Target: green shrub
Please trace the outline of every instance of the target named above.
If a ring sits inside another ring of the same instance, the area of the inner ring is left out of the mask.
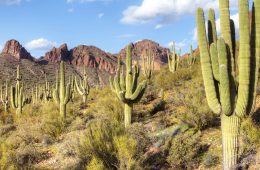
[[[211,168],[219,164],[219,157],[211,153],[208,153],[204,155],[203,158],[203,164],[204,164],[206,168]]]
[[[199,160],[198,155],[199,155],[202,148],[202,146],[199,139],[199,134],[194,135],[190,132],[186,132],[188,133],[178,135],[171,140],[171,142],[169,150],[169,154],[167,158],[167,161],[172,168],[175,169],[181,168],[184,169],[194,169],[198,166]]]
[[[80,140],[80,145],[78,149],[78,154],[82,161],[86,166],[87,168],[100,169],[104,168],[107,169],[124,169],[128,170],[137,169],[137,167],[140,167],[138,162],[139,154],[145,149],[139,150],[138,144],[138,140],[133,136],[126,132],[123,127],[118,127],[111,123],[105,123],[104,124],[105,120],[98,120],[90,123],[86,130],[86,131]]]

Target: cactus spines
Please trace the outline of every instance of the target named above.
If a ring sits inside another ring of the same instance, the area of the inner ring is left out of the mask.
[[[236,45],[234,31],[234,25],[232,20],[230,20],[229,4],[229,0],[219,0],[220,6],[220,22],[222,38],[217,39],[216,31],[214,10],[210,9],[209,12],[208,40],[207,40],[204,15],[203,9],[199,8],[197,12],[197,22],[198,40],[200,52],[202,73],[203,77],[207,100],[210,108],[214,112],[221,115],[222,144],[223,154],[223,169],[226,170],[234,169],[238,161],[238,150],[239,146],[238,142],[239,134],[239,130],[241,122],[241,118],[250,114],[254,107],[255,103],[256,88],[258,79],[258,75],[260,51],[260,21],[260,0],[254,1],[252,13],[251,32],[250,34],[249,8],[248,0],[239,0],[239,28],[240,40],[238,61],[235,61],[235,54]],[[236,74],[236,69],[238,68],[239,75]]]
[[[85,66],[84,68],[83,75],[83,79],[80,79],[79,84],[76,77],[75,78],[75,82],[76,88],[78,92],[83,98],[83,102],[85,105],[87,101],[87,97],[89,93],[88,75],[87,74]]]
[[[116,74],[114,78],[114,82],[110,77],[110,84],[112,91],[114,91],[119,99],[125,104],[125,108],[124,112],[125,118],[124,116],[125,122],[125,127],[128,127],[131,123],[132,114],[133,108],[133,104],[138,102],[142,97],[145,91],[147,84],[147,80],[145,80],[138,85],[138,79],[140,74],[139,70],[139,66],[136,65],[132,66],[132,46],[128,45],[127,49],[126,60],[126,79],[121,71],[121,68],[120,57],[118,57],[118,63],[117,70]]]
[[[14,109],[16,109],[16,113],[18,116],[22,114],[22,109],[24,105],[23,100],[23,88],[21,84],[22,78],[22,76],[20,74],[20,67],[18,64],[17,69],[16,81],[16,85],[15,87],[11,86],[11,104]]]
[[[70,101],[71,91],[71,86],[69,82],[66,86],[65,81],[65,76],[64,61],[61,61],[60,66],[60,79],[59,81],[58,70],[56,73],[56,87],[53,91],[53,97],[55,102],[60,105],[60,114],[61,118],[66,118],[66,107],[69,101]]]
[[[176,54],[175,46],[175,42],[173,42],[172,47],[172,52],[171,56],[167,50],[168,64],[170,72],[174,73],[177,69],[179,64],[178,61],[179,60],[177,55]]]
[[[3,90],[3,85],[1,85],[1,95],[0,93],[1,96],[0,97],[1,101],[4,106],[5,112],[9,111],[8,110],[9,97],[8,96],[8,82],[6,81],[5,85],[5,89],[4,89]],[[5,92],[3,91],[5,90]]]
[[[145,54],[142,54],[143,71],[143,74],[148,80],[151,79],[153,70],[154,70],[154,55],[151,54],[151,50],[149,49],[150,50],[146,50]]]

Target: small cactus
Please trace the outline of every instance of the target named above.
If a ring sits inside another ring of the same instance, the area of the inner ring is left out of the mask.
[[[88,77],[85,66],[84,68],[83,75],[83,79],[79,81],[79,84],[76,77],[75,78],[75,83],[77,91],[83,98],[83,103],[86,104],[87,102],[87,97],[89,94],[89,90]]]
[[[60,115],[62,118],[66,118],[66,107],[69,101],[70,101],[71,93],[71,85],[69,82],[66,86],[65,83],[65,76],[64,61],[61,61],[60,66],[60,80],[58,80],[59,76],[58,75],[58,70],[56,73],[56,86],[54,90],[53,91],[53,97],[55,102],[60,105]]]
[[[7,104],[9,104],[8,89],[8,83],[6,80],[5,87],[5,92],[3,92],[4,90],[3,85],[1,85],[1,95],[0,93],[1,97],[0,95],[1,102],[4,106],[5,112],[9,111],[8,110],[9,105]]]
[[[22,113],[22,108],[24,107],[23,98],[23,88],[21,84],[22,78],[22,76],[20,74],[20,67],[18,64],[17,69],[16,86],[16,87],[11,86],[11,104],[14,109],[16,109],[16,113],[19,117]]]

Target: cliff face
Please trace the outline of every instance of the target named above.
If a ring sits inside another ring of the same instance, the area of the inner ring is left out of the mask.
[[[71,63],[76,66],[82,66],[84,65],[91,68],[98,68],[99,70],[103,70],[107,72],[112,74],[114,73],[116,69],[116,65],[117,61],[116,57],[103,51],[97,47],[91,46],[80,45],[80,46],[74,48],[70,51],[70,55]]]
[[[18,60],[25,59],[27,59],[33,61],[34,59],[28,51],[16,40],[12,39],[12,40],[7,41],[5,45],[3,51],[2,49],[2,54],[4,54],[12,56]]]
[[[69,59],[69,53],[68,49],[67,44],[62,44],[59,48],[55,48],[55,47],[45,54],[44,59],[48,61],[53,63],[57,63],[61,61],[61,60],[68,61]]]
[[[155,65],[155,69],[158,70],[165,64],[167,63],[167,50],[170,50],[167,48],[161,47],[159,44],[153,41],[149,40],[143,40],[136,43],[132,44],[133,48],[132,55],[134,60],[141,60],[141,55],[145,53],[146,51],[150,50],[152,55],[154,56],[155,62],[154,60]],[[125,48],[121,50],[118,55],[122,57],[120,58],[124,58],[126,55],[126,48]]]

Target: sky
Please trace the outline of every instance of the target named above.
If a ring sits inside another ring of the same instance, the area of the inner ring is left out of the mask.
[[[212,8],[216,10],[217,22],[219,26],[218,13],[218,0],[0,0],[0,48],[2,48],[7,40],[12,39],[18,40],[34,57],[38,57],[42,56],[53,47],[57,47],[63,43],[67,43],[70,49],[82,44],[87,45],[93,45],[98,47],[105,51],[112,53],[117,53],[129,43],[139,41],[143,39],[150,39],[157,42],[162,46],[169,47],[172,41],[175,41],[177,48],[182,48],[183,53],[188,52],[190,44],[197,48],[196,29],[196,9],[199,7],[205,8],[205,14],[207,9]],[[231,11],[231,15],[234,20],[238,29],[238,21],[237,0],[230,0]]]

